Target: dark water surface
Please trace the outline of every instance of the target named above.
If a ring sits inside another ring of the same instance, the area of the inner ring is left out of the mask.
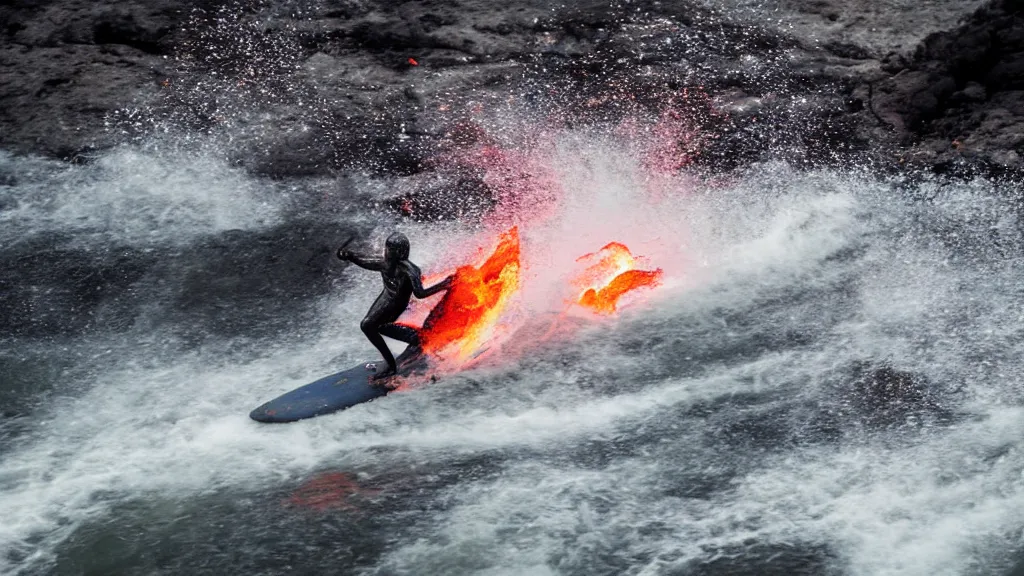
[[[205,156],[126,147],[82,167],[0,156],[0,303],[0,572],[15,574],[467,574],[892,575],[995,574],[1011,567],[1024,527],[1024,395],[1021,366],[1023,281],[1019,197],[990,185],[887,182],[860,173],[796,172],[783,165],[764,165],[715,185],[679,179],[673,201],[645,209],[626,160],[578,143],[559,159],[571,218],[524,231],[524,246],[542,246],[572,231],[582,247],[621,233],[666,270],[665,286],[606,321],[583,317],[557,342],[332,416],[281,426],[258,425],[246,414],[266,399],[373,354],[356,327],[378,286],[372,275],[340,270],[326,250],[354,231],[383,235],[394,223],[367,207],[377,189],[368,183],[260,180]],[[473,224],[402,224],[424,269],[437,270]],[[604,223],[583,229],[579,217]]]

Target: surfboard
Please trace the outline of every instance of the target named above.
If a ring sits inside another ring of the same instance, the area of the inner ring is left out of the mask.
[[[386,362],[380,361],[363,363],[341,372],[320,379],[275,398],[252,410],[250,417],[258,422],[271,423],[281,423],[292,422],[338,411],[384,396],[391,391],[384,387],[370,385],[370,378],[379,370],[386,369]]]

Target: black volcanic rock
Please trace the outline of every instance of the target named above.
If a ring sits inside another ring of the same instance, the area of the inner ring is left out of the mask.
[[[110,115],[120,110],[137,110],[150,105],[160,94],[162,86],[173,70],[167,57],[189,32],[183,28],[193,10],[213,4],[209,2],[185,2],[178,0],[146,0],[102,4],[76,1],[12,2],[0,7],[0,100],[0,147],[17,152],[30,152],[71,159],[89,150],[108,147],[124,140],[123,131],[110,126]]]
[[[914,145],[909,155],[937,167],[940,171],[999,172],[1023,169],[1024,139],[1024,3],[1019,0],[997,0],[981,8],[956,29],[931,35],[919,47],[905,68],[879,83],[873,105],[875,112]]]
[[[3,7],[0,22],[7,32],[0,50],[0,63],[7,72],[0,86],[0,100],[5,101],[0,145],[22,152],[33,151],[69,158],[91,149],[108,146],[160,122],[228,134],[239,163],[272,175],[307,174],[359,164],[387,172],[413,172],[446,124],[457,121],[471,101],[496,103],[511,95],[535,100],[534,104],[574,109],[578,98],[603,100],[584,120],[606,119],[625,112],[609,94],[626,91],[653,102],[690,85],[741,89],[755,97],[786,83],[779,63],[787,44],[773,35],[727,23],[707,10],[683,3],[642,2],[615,8],[604,2],[585,2],[553,10],[547,2],[523,1],[512,4],[419,1],[407,2],[335,2],[309,7],[291,3],[236,6],[166,2],[109,6],[63,2]],[[786,122],[786,98],[776,98],[768,119]],[[728,150],[710,152],[709,158],[728,158]],[[727,162],[734,165],[751,157],[745,152]],[[735,132],[742,133],[753,126],[745,119]],[[824,82],[809,79],[815,90]],[[763,146],[744,146],[757,153]]]
[[[16,2],[0,8],[0,146],[18,152],[33,152],[70,159],[168,126],[221,139],[228,154],[241,166],[273,176],[324,174],[348,169],[400,175],[426,170],[431,156],[454,145],[444,135],[476,112],[513,105],[540,118],[557,114],[570,125],[613,122],[629,115],[679,114],[705,139],[685,145],[690,164],[723,171],[762,158],[783,158],[798,164],[843,163],[863,157],[893,161],[911,158],[940,167],[962,157],[1013,168],[1020,162],[1019,90],[1024,66],[1019,1],[993,0],[956,30],[930,35],[915,52],[891,50],[915,31],[909,24],[889,35],[861,29],[884,16],[826,3],[796,4],[789,12],[798,34],[794,36],[689,2],[581,2],[555,8],[540,0],[495,4],[480,0],[400,2],[336,0],[311,6],[299,2],[185,3],[175,0],[99,4],[70,1]],[[934,26],[956,11],[952,4],[928,21]]]

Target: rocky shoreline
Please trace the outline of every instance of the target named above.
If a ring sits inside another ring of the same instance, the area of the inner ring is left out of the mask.
[[[925,33],[922,28],[885,35],[855,34],[876,23],[847,5],[807,4],[776,13],[776,23],[794,22],[789,35],[744,15],[681,2],[580,2],[553,10],[538,0],[495,6],[485,2],[406,2],[334,1],[311,7],[296,3],[187,3],[169,0],[98,5],[74,2],[22,2],[0,8],[0,149],[85,162],[95,151],[170,128],[221,137],[231,158],[253,171],[280,177],[332,173],[353,169],[405,175],[426,169],[424,160],[452,143],[453,127],[463,126],[474,110],[515,106],[554,115],[571,124],[609,122],[630,114],[655,115],[681,109],[694,131],[715,136],[683,150],[690,164],[717,172],[761,159],[781,158],[799,165],[866,163],[885,169],[920,168],[946,174],[1015,175],[1024,167],[1024,20],[1021,1],[994,0],[955,24],[951,8],[931,26],[949,26],[897,51],[888,48]],[[888,16],[895,23],[916,9]]]

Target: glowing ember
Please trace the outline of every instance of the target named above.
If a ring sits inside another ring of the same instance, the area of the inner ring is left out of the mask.
[[[596,260],[590,265],[574,280],[573,285],[582,291],[576,302],[602,314],[609,314],[615,311],[618,300],[623,295],[638,288],[658,285],[663,275],[661,268],[650,271],[636,269],[636,261],[628,248],[621,243],[613,242],[608,244],[596,253],[587,254],[577,259],[578,262]]]
[[[497,247],[491,256],[478,267],[467,265],[456,270],[452,285],[443,298],[427,317],[421,335],[424,351],[438,355],[453,357],[460,360],[468,358],[485,343],[511,296],[518,288],[520,261],[520,250],[518,228],[513,228],[501,235]]]

